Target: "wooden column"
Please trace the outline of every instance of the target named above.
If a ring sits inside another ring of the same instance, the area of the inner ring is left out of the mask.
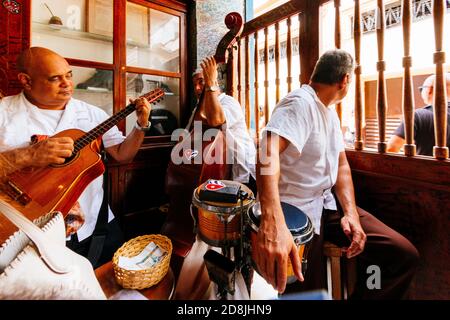
[[[298,38],[298,44],[299,60],[299,64],[300,68],[299,73],[299,80],[300,88],[303,83],[302,82],[302,52],[301,48],[302,40],[302,13],[299,13],[298,16],[299,25]]]
[[[342,48],[341,47],[341,33],[340,12],[340,0],[334,0],[335,12],[335,47],[338,49]],[[342,127],[342,103],[340,102],[336,104],[336,111],[340,120],[341,125]]]
[[[255,80],[254,85],[255,91],[254,100],[255,106],[254,104],[255,116],[255,126],[256,138],[258,142],[259,140],[259,120],[260,116],[259,107],[259,95],[258,91],[259,85],[258,78],[259,72],[258,68],[259,64],[259,57],[258,36],[258,32],[257,30],[254,34],[254,72]]]
[[[412,156],[416,155],[416,147],[414,143],[414,100],[412,78],[411,72],[412,62],[412,58],[410,55],[410,41],[411,31],[412,11],[411,0],[403,0],[402,7],[402,15],[403,37],[404,52],[403,63],[404,70],[403,85],[403,103],[402,103],[404,119],[404,129],[405,135],[404,154],[407,156]]]
[[[287,40],[286,49],[287,69],[287,77],[286,79],[288,87],[288,91],[289,93],[292,89],[292,45],[291,24],[291,19],[289,16],[286,21],[287,27]]]
[[[361,50],[361,27],[360,4],[360,0],[355,0],[354,15],[354,33],[355,55],[355,96],[355,140],[354,144],[355,150],[363,150],[362,131],[362,113],[363,109],[362,105],[361,76],[360,54]]]
[[[264,30],[265,39],[264,44],[264,73],[265,79],[264,83],[265,91],[264,115],[265,123],[266,125],[268,123],[269,115],[269,54],[268,37],[268,33],[269,31],[267,26]]]
[[[24,50],[30,47],[30,34],[31,12],[31,1],[22,0],[18,0],[19,7],[16,12],[11,6],[10,11],[6,8],[6,4],[1,6],[2,0],[0,4],[0,92],[5,95],[14,95],[18,93],[22,90],[22,86],[17,78],[18,71],[16,65],[16,60],[19,54]]]
[[[387,145],[386,140],[386,121],[387,109],[386,86],[385,78],[384,73],[386,69],[386,64],[384,60],[384,37],[385,25],[384,2],[383,0],[377,0],[377,25],[376,32],[377,36],[378,58],[377,66],[378,76],[378,80],[377,103],[377,107],[378,129],[379,133],[378,152],[382,153],[386,152]]]
[[[320,2],[316,0],[304,0],[305,4],[305,9],[302,11],[300,19],[300,34],[299,43],[306,44],[303,46],[299,46],[301,72],[300,79],[302,84],[309,83],[310,77],[313,71],[315,64],[319,57],[319,38],[318,36],[320,31],[319,24],[319,12]]]
[[[114,66],[113,87],[113,97],[114,101],[113,112],[115,114],[125,107],[122,101],[126,101],[126,73],[127,75],[126,66],[126,39],[122,35],[126,33],[125,27],[126,23],[126,16],[124,13],[124,9],[126,13],[126,0],[121,0],[113,2],[113,15],[115,26],[113,29],[113,35],[114,39],[121,39],[117,41],[113,41],[113,62]],[[126,121],[123,120],[118,123],[117,127],[124,133],[126,132]]]
[[[240,38],[237,42],[237,88],[237,94],[238,100],[241,106],[243,105],[242,100],[242,86],[241,84],[242,74],[241,51],[241,40]]]
[[[434,62],[436,65],[436,76],[434,88],[434,105],[433,103],[434,112],[435,144],[433,151],[434,157],[438,159],[447,159],[449,155],[449,151],[446,145],[447,115],[447,104],[445,76],[444,72],[445,54],[443,50],[443,41],[444,19],[446,8],[446,0],[433,0],[433,13],[435,37],[435,43],[436,51],[434,54]]]
[[[275,66],[276,76],[275,80],[276,94],[276,103],[278,103],[280,99],[280,48],[279,27],[279,23],[278,21],[275,25]]]
[[[250,57],[249,40],[249,36],[246,36],[245,39],[245,117],[246,125],[249,130],[250,126],[250,113],[251,115],[250,108]]]

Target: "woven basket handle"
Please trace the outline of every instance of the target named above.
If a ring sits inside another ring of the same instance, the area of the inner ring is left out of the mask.
[[[54,272],[63,274],[69,272],[70,268],[64,258],[66,256],[64,251],[65,247],[52,242],[46,237],[45,233],[17,210],[8,204],[0,200],[0,212],[16,226],[26,234],[36,246],[42,258],[45,262]]]

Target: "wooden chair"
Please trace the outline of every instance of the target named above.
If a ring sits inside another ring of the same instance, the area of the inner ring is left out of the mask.
[[[352,293],[354,289],[356,280],[356,258],[348,259],[343,255],[341,248],[329,242],[325,242],[323,248],[324,255],[327,259],[327,274],[328,292],[333,300],[338,300],[347,299]]]

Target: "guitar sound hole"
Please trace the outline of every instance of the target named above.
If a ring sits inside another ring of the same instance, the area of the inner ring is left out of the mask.
[[[72,155],[65,160],[64,164],[68,164],[69,163],[73,160],[75,159],[75,157],[79,154],[77,153],[72,153]]]
[[[54,164],[50,166],[52,167],[61,167],[65,166],[69,164],[79,157],[79,152],[72,154],[70,157],[66,158],[64,163],[62,164]]]

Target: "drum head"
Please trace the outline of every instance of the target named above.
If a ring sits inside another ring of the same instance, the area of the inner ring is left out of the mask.
[[[285,202],[281,202],[281,205],[285,219],[287,225],[293,236],[297,236],[303,234],[310,227],[311,223],[309,218],[303,211],[296,207]]]
[[[239,213],[241,209],[241,201],[234,203],[215,202],[207,201],[201,201],[199,198],[199,191],[206,182],[205,182],[194,190],[192,200],[193,205],[199,208],[219,214],[225,214],[227,215]],[[241,190],[247,192],[248,198],[242,202],[242,209],[246,211],[254,202],[254,196],[252,191],[248,187],[243,184],[240,184]]]
[[[294,206],[284,202],[281,202],[281,205],[287,226],[293,236],[297,238],[298,237],[301,243],[307,242],[313,238],[314,232],[311,220],[303,211]],[[261,215],[261,211],[260,204],[258,201],[248,212],[249,222],[252,228],[256,231],[258,231],[260,223]]]

